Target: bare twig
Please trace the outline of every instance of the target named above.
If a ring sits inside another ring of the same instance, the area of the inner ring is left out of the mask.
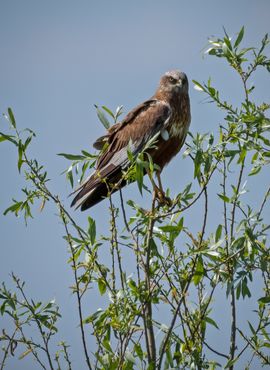
[[[154,224],[153,216],[155,211],[155,206],[156,196],[154,191],[154,193],[151,212],[146,238],[145,250],[146,254],[145,271],[145,278],[147,297],[145,301],[144,317],[144,321],[146,341],[148,350],[148,357],[149,365],[155,366],[156,362],[156,347],[155,338],[152,319],[152,308],[151,285],[151,275],[150,268],[151,246],[151,242]]]

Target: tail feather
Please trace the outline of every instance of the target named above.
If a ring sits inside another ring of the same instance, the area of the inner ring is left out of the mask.
[[[85,210],[95,205],[107,197],[109,192],[113,193],[121,187],[125,186],[126,180],[122,178],[122,168],[120,165],[108,164],[97,173],[96,171],[88,177],[72,194],[76,194],[71,204],[71,208],[74,205],[76,209],[81,207],[81,211]]]
[[[89,190],[85,191],[85,189],[82,189],[76,196],[73,200],[71,204],[71,206],[75,206],[77,210],[77,208],[81,208],[81,212],[95,205],[104,199],[108,194],[108,190],[107,185],[103,182],[99,182],[95,187]]]

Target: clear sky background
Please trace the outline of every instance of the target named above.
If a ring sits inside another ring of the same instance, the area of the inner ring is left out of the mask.
[[[235,37],[243,24],[246,28],[245,43],[258,45],[264,34],[270,31],[270,0],[248,0],[228,1],[206,0],[202,1],[160,0],[115,1],[67,0],[0,0],[0,44],[1,48],[0,65],[0,113],[5,112],[10,105],[14,111],[19,128],[31,127],[38,135],[29,152],[44,164],[51,178],[50,187],[54,192],[59,194],[67,206],[70,189],[61,173],[67,166],[67,162],[56,154],[60,152],[79,153],[81,149],[89,149],[96,137],[103,134],[103,128],[96,118],[94,104],[104,104],[114,110],[119,105],[123,104],[126,112],[153,94],[161,75],[168,70],[175,68],[183,70],[189,76],[192,111],[191,132],[217,131],[223,116],[212,104],[205,104],[203,95],[193,89],[192,79],[205,82],[211,76],[213,82],[227,98],[238,103],[242,97],[238,79],[223,62],[211,57],[202,58],[202,50],[207,44],[207,37],[223,35],[223,25],[231,36]],[[47,205],[43,212],[39,214],[37,205],[34,219],[25,227],[23,219],[17,219],[11,215],[3,217],[2,213],[10,205],[12,197],[20,200],[24,180],[17,174],[15,150],[6,143],[1,143],[0,148],[1,182],[0,205],[0,281],[5,281],[11,286],[9,274],[13,271],[27,282],[27,292],[36,299],[49,300],[53,298],[59,303],[63,318],[60,324],[61,334],[58,339],[64,339],[72,345],[72,358],[77,364],[76,369],[84,369],[79,350],[80,346],[75,301],[69,289],[72,282],[72,275],[66,263],[68,256],[62,237],[63,230],[52,205]],[[184,161],[179,154],[163,173],[165,187],[171,187],[173,195],[186,184],[192,181],[193,169],[189,161]],[[108,226],[107,209],[108,204],[105,200],[88,213],[97,220],[99,232]],[[260,87],[255,93],[255,99],[269,101],[269,77],[259,71],[255,82]],[[13,369],[35,369],[33,362],[26,359],[20,362],[13,360]],[[125,189],[125,197],[135,196],[135,201],[144,202],[134,184]],[[87,213],[75,212],[74,216],[79,223],[86,225]],[[1,117],[0,126],[2,132],[6,124]],[[223,312],[223,301],[216,306]],[[267,174],[262,179],[262,184],[267,178]],[[114,198],[118,204],[118,194]],[[215,217],[214,209],[211,217]]]

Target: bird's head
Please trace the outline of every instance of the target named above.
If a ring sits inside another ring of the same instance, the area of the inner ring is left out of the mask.
[[[178,70],[173,70],[165,73],[161,78],[160,83],[158,89],[158,91],[162,93],[176,94],[188,94],[188,81],[187,77],[185,73]]]

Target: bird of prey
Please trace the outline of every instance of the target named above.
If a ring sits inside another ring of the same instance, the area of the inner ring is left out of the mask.
[[[83,211],[95,205],[111,193],[126,185],[126,181],[123,177],[123,171],[127,170],[131,164],[128,155],[128,150],[132,152],[133,158],[136,158],[150,140],[156,136],[155,146],[149,149],[149,154],[151,155],[153,163],[157,166],[156,175],[158,180],[159,186],[154,185],[154,189],[158,191],[159,195],[164,195],[160,178],[160,174],[165,165],[179,152],[185,140],[189,127],[191,118],[190,109],[190,104],[188,92],[188,80],[186,74],[177,70],[173,70],[165,73],[161,78],[159,85],[153,97],[139,105],[129,112],[121,122],[117,123],[110,127],[105,135],[97,139],[93,146],[100,151],[96,164],[95,172],[88,177],[75,191],[76,195],[72,201],[71,206],[75,206]]]

